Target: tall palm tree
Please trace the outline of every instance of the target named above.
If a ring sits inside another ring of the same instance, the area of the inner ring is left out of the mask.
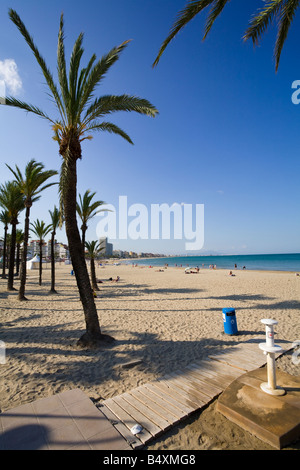
[[[17,229],[16,234],[16,245],[17,249],[16,256],[16,275],[19,275],[20,259],[21,244],[24,243],[24,233],[21,229]]]
[[[276,71],[278,70],[281,53],[285,41],[291,24],[300,5],[300,0],[264,0],[264,6],[255,13],[249,22],[249,26],[242,39],[246,40],[251,39],[254,45],[257,45],[262,36],[270,25],[275,22],[277,26],[277,36],[274,49],[275,67]],[[216,19],[222,12],[226,5],[231,0],[189,0],[185,7],[178,13],[177,18],[170,30],[169,34],[162,44],[155,60],[153,66],[157,65],[163,53],[168,45],[183,28],[198,14],[205,10],[209,9],[207,18],[204,29],[203,41],[205,39],[212,27]]]
[[[60,214],[58,209],[55,205],[53,211],[49,211],[51,219],[51,226],[52,230],[51,235],[51,287],[49,293],[57,293],[55,289],[55,239],[56,231],[59,226],[60,222]]]
[[[87,249],[87,255],[90,259],[90,264],[91,276],[92,286],[94,290],[95,291],[99,291],[99,289],[97,283],[95,269],[95,260],[100,252],[103,248],[102,246],[101,248],[98,241],[92,241],[90,242],[85,242],[85,246]]]
[[[8,210],[2,210],[0,214],[0,221],[4,226],[4,230],[3,247],[3,251],[2,258],[3,256],[2,271],[2,278],[5,279],[6,277],[6,264],[7,240],[7,236],[8,226],[10,222],[10,219]]]
[[[87,222],[97,214],[101,210],[97,210],[101,205],[105,204],[104,201],[96,201],[92,202],[93,197],[95,196],[96,192],[92,193],[89,189],[84,193],[83,197],[79,193],[79,204],[77,201],[76,209],[82,223],[81,229],[82,233],[82,244],[83,250],[85,247],[85,234],[88,227]]]
[[[19,186],[16,182],[12,181],[3,184],[0,188],[0,205],[9,212],[10,223],[12,227],[11,232],[11,239],[9,261],[9,266],[8,279],[7,290],[10,291],[15,290],[13,286],[14,282],[14,269],[15,259],[16,237],[16,227],[19,222],[18,217],[20,213],[24,208],[24,198]]]
[[[64,40],[64,25],[63,16],[61,14],[58,38],[57,59],[57,65],[59,88],[55,83],[52,75],[20,17],[14,10],[10,9],[9,16],[21,33],[32,51],[41,69],[56,106],[59,118],[51,118],[39,108],[23,102],[12,97],[6,97],[5,104],[9,106],[13,106],[35,114],[45,119],[52,124],[55,139],[59,145],[59,152],[62,157],[60,180],[60,193],[62,213],[64,218],[70,253],[85,317],[86,331],[79,341],[80,346],[93,345],[99,341],[109,339],[101,331],[95,303],[83,252],[76,218],[77,182],[77,161],[82,158],[81,145],[82,141],[91,138],[90,133],[94,131],[106,131],[119,135],[132,144],[130,137],[117,125],[102,120],[104,116],[117,111],[134,111],[138,113],[154,117],[157,113],[155,107],[147,100],[125,94],[120,96],[108,95],[97,98],[94,95],[95,90],[111,67],[119,58],[121,53],[127,45],[128,41],[114,48],[100,59],[96,61],[96,54],[92,55],[86,67],[80,69],[80,63],[84,51],[82,47],[83,34],[79,35],[74,45],[70,60],[69,72],[66,66]]]
[[[26,164],[24,175],[23,176],[18,166],[14,170],[8,165],[6,165],[14,175],[15,179],[19,186],[24,197],[24,203],[26,211],[25,214],[24,237],[21,274],[18,300],[27,300],[25,296],[26,272],[27,250],[29,235],[30,211],[32,204],[40,199],[40,194],[47,188],[58,183],[54,182],[45,184],[46,181],[53,176],[58,174],[58,172],[54,170],[44,170],[44,166],[41,162],[37,162],[33,159]]]
[[[42,260],[43,258],[42,253],[42,249],[44,241],[44,239],[49,232],[51,231],[52,225],[50,224],[46,226],[44,221],[40,221],[38,218],[35,222],[30,224],[33,227],[29,230],[31,230],[39,240],[39,285],[42,285]]]

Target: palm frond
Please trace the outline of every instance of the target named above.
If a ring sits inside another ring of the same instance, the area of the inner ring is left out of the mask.
[[[46,225],[44,221],[40,221],[38,218],[35,222],[31,223],[30,224],[32,228],[30,229],[39,239],[41,241],[44,239],[51,230],[52,228],[52,224]]]
[[[102,122],[100,123],[94,123],[87,127],[86,131],[94,130],[97,131],[106,131],[110,133],[113,133],[120,136],[130,143],[130,144],[134,144],[128,134],[119,127],[117,125],[107,122]]]
[[[95,119],[113,112],[122,111],[130,112],[132,111],[153,117],[155,117],[158,112],[156,108],[147,100],[131,95],[124,94],[119,96],[111,95],[105,95],[101,97],[96,99],[87,110],[84,117],[83,116],[82,122],[85,126]]]
[[[223,10],[226,5],[230,0],[215,0],[215,2],[212,7],[209,13],[205,26],[205,30],[203,40],[206,38],[212,27],[217,17],[221,14]]]
[[[101,247],[99,243],[99,241],[93,240],[89,242],[87,241],[85,242],[85,246],[87,250],[88,254],[91,258],[96,258],[100,252],[104,250],[104,247]]]
[[[212,4],[214,4],[216,0],[190,0],[183,10],[182,10],[177,14],[177,18],[170,30],[169,34],[165,40],[160,47],[159,52],[153,64],[153,67],[157,65],[162,55],[166,48],[169,44],[175,37],[196,15],[202,11],[207,7]]]
[[[285,41],[291,24],[294,18],[296,11],[299,6],[300,2],[299,0],[269,0],[267,4],[254,15],[250,22],[249,26],[244,35],[243,39],[247,40],[251,39],[254,45],[258,45],[260,39],[270,25],[276,20],[278,24],[278,31],[274,51],[275,65],[276,71],[278,70],[281,53]]]
[[[79,196],[79,203],[76,204],[76,209],[78,214],[80,218],[83,223],[87,223],[87,221],[93,217],[99,212],[102,210],[97,210],[99,207],[105,204],[105,202],[101,200],[99,201],[94,201],[92,204],[92,200],[96,194],[96,192],[92,192],[88,190],[84,193],[83,198],[80,193]]]
[[[80,106],[78,110],[77,118],[79,119],[82,112],[85,107],[90,101],[93,97],[93,94],[96,87],[103,79],[110,68],[119,58],[120,54],[130,41],[125,41],[120,45],[114,48],[107,54],[102,57],[91,69],[89,73],[86,77],[84,82],[82,85],[82,90],[80,100]]]
[[[7,209],[6,209],[0,212],[0,221],[6,228],[7,226],[8,225],[10,220],[9,213]]]
[[[16,183],[19,185],[21,191],[24,195],[26,199],[30,199],[32,203],[33,202],[38,200],[40,196],[38,196],[41,192],[47,188],[57,184],[57,182],[55,182],[44,184],[47,180],[53,176],[58,175],[56,170],[44,170],[44,164],[40,162],[36,162],[33,158],[27,164],[25,168],[24,177],[20,169],[16,164],[15,170],[6,164],[7,168],[11,171],[15,178]]]
[[[25,208],[24,203],[24,197],[20,190],[19,185],[14,181],[8,181],[0,186],[0,205],[3,209],[8,211],[10,220],[17,219],[19,213]]]
[[[69,98],[69,93],[67,77],[65,56],[64,39],[64,25],[63,14],[61,14],[59,31],[58,36],[57,59],[57,69],[59,82],[63,100],[64,104],[64,107],[62,111],[63,115],[64,121],[65,122],[67,118]]]
[[[5,105],[14,107],[25,110],[25,111],[30,112],[39,116],[53,123],[54,123],[51,118],[40,109],[37,107],[21,101],[13,97],[6,97],[5,101]]]
[[[53,211],[49,210],[49,213],[51,218],[52,226],[52,230],[53,228],[54,232],[59,225],[60,221],[60,214],[59,210],[55,205]]]
[[[97,58],[95,54],[93,54],[87,66],[87,67],[81,69],[78,81],[77,90],[77,94],[78,98],[82,96],[83,89],[85,85],[86,81],[87,78],[93,66],[93,65]]]
[[[58,90],[55,84],[52,76],[43,58],[40,54],[37,48],[34,43],[33,39],[30,35],[21,19],[17,13],[13,9],[9,9],[9,15],[12,21],[17,27],[29,46],[33,53],[40,67],[48,85],[54,98],[58,108],[63,118],[63,107],[60,95]]]
[[[76,118],[78,105],[79,104],[78,95],[78,74],[81,58],[84,51],[82,47],[83,35],[84,34],[80,34],[75,43],[73,49],[71,56],[70,62],[69,79],[70,105],[70,118],[69,120],[70,124],[73,124],[72,119]]]
[[[299,0],[289,0],[283,7],[279,15],[280,16],[279,20],[278,31],[274,51],[275,67],[276,71],[278,70],[282,49],[288,34],[289,29],[293,20],[295,16],[296,10],[299,6]]]
[[[260,39],[265,32],[268,27],[273,21],[280,10],[282,6],[283,0],[271,0],[264,7],[260,9],[254,14],[244,35],[243,38],[245,40],[251,39],[254,45],[258,45]]]

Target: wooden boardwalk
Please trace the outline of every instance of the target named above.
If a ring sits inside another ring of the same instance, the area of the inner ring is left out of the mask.
[[[100,410],[111,422],[132,448],[140,448],[190,415],[207,405],[220,394],[238,377],[245,373],[265,365],[266,357],[258,346],[258,342],[265,342],[265,336],[247,342],[241,343],[218,354],[209,355],[207,359],[195,362],[184,369],[166,375],[162,378],[138,387],[133,390],[103,401],[99,406]],[[136,435],[132,435],[131,428],[137,424],[142,425],[142,431]],[[287,347],[279,342],[278,344],[284,349],[281,354],[292,347]]]

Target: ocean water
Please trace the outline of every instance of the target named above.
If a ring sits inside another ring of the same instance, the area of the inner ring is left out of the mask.
[[[234,270],[236,264],[238,269],[243,269],[244,265],[247,270],[259,270],[300,272],[300,253],[294,254],[279,254],[241,255],[207,256],[193,256],[173,257],[146,259],[133,260],[133,262],[139,264],[147,266],[163,266],[166,264],[170,266],[194,267],[198,266],[200,269],[205,268],[209,269],[210,265],[216,265],[217,268]]]

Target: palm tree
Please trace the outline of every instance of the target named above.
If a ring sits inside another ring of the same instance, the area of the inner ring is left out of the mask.
[[[265,0],[262,8],[257,11],[249,22],[249,26],[243,37],[244,40],[251,39],[254,45],[258,44],[260,39],[267,29],[272,23],[276,22],[277,26],[277,36],[274,49],[275,67],[276,71],[278,70],[281,53],[285,41],[291,24],[300,5],[300,0]],[[169,34],[161,46],[158,54],[152,66],[157,65],[165,49],[172,40],[196,15],[209,8],[208,16],[205,24],[203,40],[205,39],[212,27],[216,19],[222,12],[226,5],[231,0],[189,0],[184,9],[179,12],[176,20],[171,28]]]
[[[20,260],[20,256],[21,244],[24,243],[24,233],[22,230],[18,229],[16,232],[16,245],[17,249],[16,258],[16,275],[19,275]]]
[[[3,251],[2,258],[3,256],[2,273],[2,278],[5,279],[6,277],[6,272],[5,274],[6,268],[6,261],[7,241],[7,236],[8,226],[10,222],[10,219],[8,210],[3,210],[0,214],[0,220],[1,222],[4,226],[4,230],[3,247]]]
[[[39,240],[39,246],[40,250],[39,257],[39,284],[41,287],[42,281],[42,249],[44,241],[44,239],[49,232],[51,231],[52,225],[50,224],[46,226],[44,222],[45,221],[39,221],[39,219],[37,219],[37,221],[33,223],[29,224],[33,227],[30,230],[36,235]]]
[[[85,242],[85,246],[87,249],[87,254],[90,259],[90,264],[91,276],[92,286],[94,290],[95,291],[99,291],[99,289],[97,283],[95,269],[95,259],[103,248],[102,246],[101,249],[98,241],[92,241],[90,242]]]
[[[54,182],[45,184],[46,181],[53,176],[58,174],[58,172],[54,170],[49,170],[45,171],[43,164],[32,159],[27,164],[25,168],[24,177],[22,174],[18,166],[14,170],[8,165],[6,165],[14,175],[16,181],[19,185],[21,191],[25,198],[24,203],[26,211],[25,214],[24,237],[21,274],[19,291],[18,300],[27,300],[25,296],[26,272],[27,250],[29,235],[30,211],[32,204],[40,199],[40,193],[47,188],[58,183]]]
[[[53,211],[49,211],[51,219],[51,225],[52,229],[51,236],[51,287],[49,293],[57,293],[55,289],[55,239],[56,231],[59,226],[60,222],[60,214],[58,209],[55,205]]]
[[[105,204],[104,201],[97,201],[91,202],[96,193],[96,192],[92,193],[88,189],[84,194],[82,198],[80,193],[79,198],[80,203],[77,203],[76,207],[77,211],[82,223],[81,229],[82,231],[82,244],[83,250],[85,247],[85,234],[88,227],[87,222],[97,214],[101,210],[97,210],[101,205]]]
[[[0,188],[0,204],[4,209],[8,211],[11,227],[12,225],[11,234],[11,240],[9,262],[9,268],[7,290],[10,291],[15,290],[13,286],[14,282],[14,267],[15,259],[16,237],[16,227],[18,223],[18,217],[20,213],[24,208],[24,198],[19,186],[16,182],[12,181],[3,184]]]
[[[80,69],[80,63],[84,51],[82,47],[83,34],[79,35],[74,45],[70,60],[68,74],[66,65],[64,41],[64,26],[63,15],[61,15],[58,39],[57,58],[57,65],[59,88],[57,86],[44,60],[40,54],[33,40],[19,16],[14,10],[10,9],[9,16],[21,33],[32,51],[41,69],[56,106],[58,118],[51,118],[39,108],[23,102],[12,97],[6,97],[5,104],[9,106],[13,106],[35,114],[50,122],[55,133],[54,138],[58,141],[60,154],[62,158],[60,178],[60,190],[61,212],[64,217],[71,259],[84,312],[86,327],[86,333],[78,340],[81,346],[93,345],[99,341],[109,339],[101,331],[95,303],[83,252],[76,218],[77,182],[77,161],[82,158],[81,145],[82,141],[91,138],[90,133],[94,131],[106,131],[119,135],[132,144],[130,137],[117,125],[102,120],[104,116],[117,111],[135,112],[154,117],[158,112],[148,100],[125,94],[120,96],[108,95],[97,98],[93,97],[95,90],[111,67],[116,62],[128,43],[127,41],[114,48],[100,59],[96,61],[96,54],[92,55],[86,67]]]

